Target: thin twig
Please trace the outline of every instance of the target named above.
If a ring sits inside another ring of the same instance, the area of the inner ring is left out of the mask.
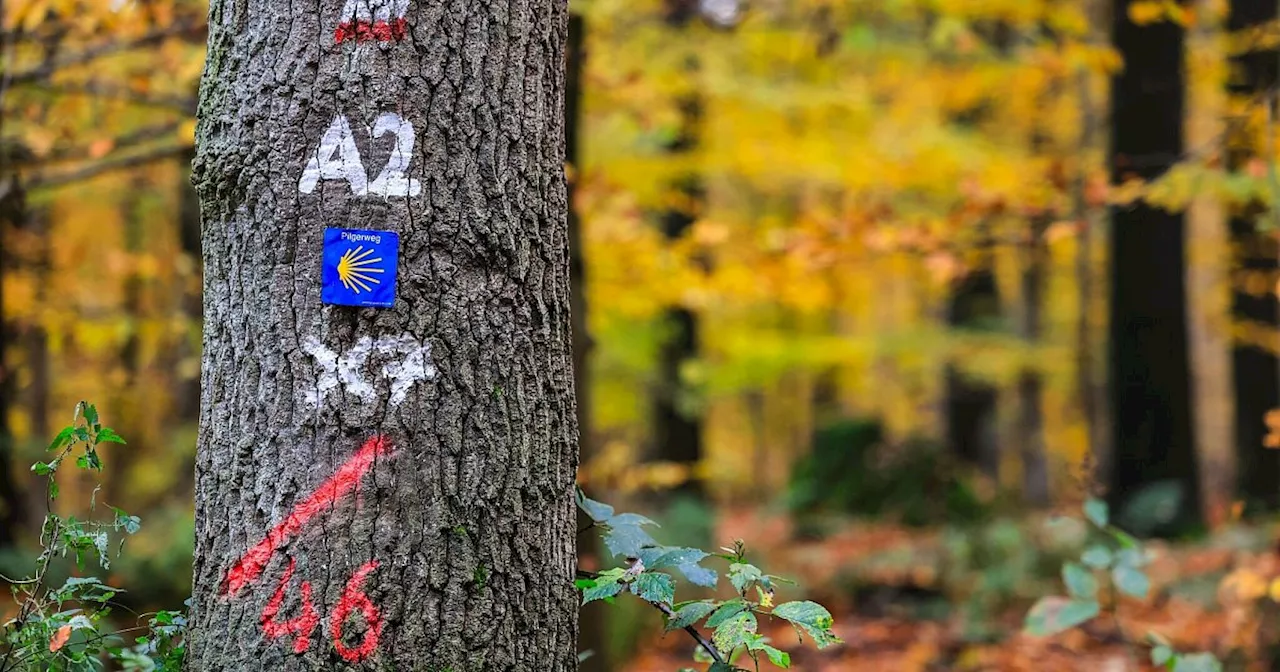
[[[150,626],[136,626],[106,633],[100,633],[81,642],[81,646],[86,647],[91,643],[112,637],[117,637],[125,633],[148,630]],[[39,648],[19,658],[14,661],[15,665],[19,665],[24,661],[40,653]]]
[[[53,59],[25,71],[15,73],[7,79],[10,86],[17,86],[39,81],[50,76],[62,68],[87,63],[104,56],[125,52],[155,44],[171,37],[188,37],[194,39],[203,39],[207,28],[201,21],[188,24],[181,24],[148,33],[134,40],[123,42],[111,42],[59,59]]]
[[[44,176],[38,176],[29,181],[27,185],[28,190],[57,187],[87,179],[112,171],[127,169],[181,156],[190,151],[190,147],[185,145],[177,145],[159,149],[152,152],[102,161],[78,170],[70,171]]]
[[[718,664],[727,664],[720,652],[696,627],[690,625],[683,628]],[[675,613],[669,606],[664,603],[641,599],[658,609],[669,619],[674,617]],[[577,577],[582,578],[595,579],[599,577],[597,573],[584,570],[577,570]]]

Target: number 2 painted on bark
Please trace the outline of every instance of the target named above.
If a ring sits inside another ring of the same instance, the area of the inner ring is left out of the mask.
[[[390,132],[394,132],[396,136],[396,145],[391,154],[386,165],[368,189],[368,193],[386,196],[416,196],[420,191],[420,183],[407,175],[411,160],[415,142],[415,132],[411,124],[396,114],[388,112],[378,116],[372,131],[372,138],[377,139]]]
[[[396,137],[396,144],[385,167],[370,185],[348,118],[343,115],[337,115],[323,134],[315,153],[311,156],[299,180],[298,187],[300,192],[310,194],[323,180],[346,180],[354,196],[378,195],[386,197],[399,196],[417,196],[421,190],[421,183],[408,175],[416,138],[415,132],[411,124],[394,112],[385,112],[377,118],[371,130],[372,139],[377,139],[392,131]]]

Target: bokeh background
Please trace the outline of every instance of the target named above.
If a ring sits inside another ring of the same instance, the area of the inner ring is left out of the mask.
[[[1120,632],[1158,631],[1186,650],[1210,650],[1235,669],[1272,669],[1280,628],[1273,514],[1280,502],[1279,435],[1280,379],[1276,248],[1278,4],[1247,0],[573,0],[567,102],[583,462],[579,481],[592,496],[659,519],[661,541],[714,548],[744,538],[757,561],[832,608],[844,646],[794,654],[798,670],[1137,670],[1114,624],[1046,639],[1021,634],[1023,613],[1038,596],[1062,591],[1057,567],[1084,542],[1078,504],[1091,494],[1111,498],[1127,529],[1153,537],[1152,596],[1123,602]],[[208,3],[196,0],[3,0],[0,25],[0,573],[23,573],[45,508],[44,483],[28,471],[80,399],[92,400],[129,446],[109,451],[101,500],[143,516],[144,526],[111,572],[137,610],[180,604],[190,592],[192,471],[199,406],[201,290],[199,206],[188,181]],[[1108,380],[1133,381],[1133,369],[1111,355],[1116,325],[1142,321],[1147,305],[1115,299],[1120,277],[1138,281],[1172,268],[1175,279],[1160,296],[1184,319],[1156,321],[1141,349],[1185,362],[1183,371],[1143,377],[1141,393],[1187,421],[1155,452],[1119,420]],[[589,606],[584,616],[585,670],[672,670],[687,664],[693,643],[678,633],[663,637],[656,612],[624,601]],[[1110,113],[1117,98],[1156,86],[1175,102],[1136,122]],[[1138,26],[1129,43],[1140,54],[1179,39],[1175,58],[1126,66],[1115,40],[1115,23]],[[1134,156],[1121,151],[1145,126],[1181,128],[1181,140]],[[93,491],[64,482],[59,507],[83,509]],[[585,544],[584,565],[606,562]]]

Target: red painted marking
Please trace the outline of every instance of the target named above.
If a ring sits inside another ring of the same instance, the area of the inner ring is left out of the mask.
[[[370,599],[361,589],[363,582],[378,566],[377,560],[371,560],[363,565],[348,581],[333,612],[330,626],[333,643],[338,653],[348,662],[357,663],[370,657],[376,650],[383,626],[380,612]],[[346,646],[342,639],[342,630],[347,619],[356,610],[360,611],[368,626],[361,644],[354,648]]]
[[[327,480],[305,500],[296,506],[287,517],[271,529],[265,538],[245,553],[227,574],[224,594],[235,595],[246,586],[258,579],[276,551],[290,539],[298,534],[308,522],[344,496],[356,490],[362,478],[372,467],[376,459],[390,451],[392,443],[383,436],[375,436],[369,440]]]
[[[335,32],[335,41],[341,44],[344,40],[353,39],[359,42],[374,40],[385,42],[404,40],[408,31],[408,23],[406,18],[400,17],[390,21],[384,20],[360,20],[341,22]]]
[[[262,619],[265,634],[270,638],[277,639],[291,634],[295,635],[293,645],[294,653],[301,654],[309,648],[312,634],[320,622],[320,617],[311,600],[311,583],[304,580],[301,584],[301,610],[298,616],[286,621],[279,621],[277,617],[285,597],[285,591],[295,569],[296,560],[290,558],[290,563],[285,572],[276,591],[264,609]]]

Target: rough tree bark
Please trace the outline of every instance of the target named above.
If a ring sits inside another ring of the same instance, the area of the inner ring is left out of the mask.
[[[574,587],[574,475],[577,437],[571,356],[563,126],[565,3],[561,0],[512,0],[500,3],[325,0],[304,7],[286,0],[214,0],[211,5],[208,61],[202,88],[194,174],[204,217],[205,322],[201,428],[197,461],[195,583],[188,656],[192,670],[570,671],[576,669],[577,597]],[[399,233],[398,295],[390,309],[321,305],[322,247],[326,226]]]
[[[1185,283],[1184,216],[1141,204],[1114,209],[1111,236],[1111,304],[1109,366],[1114,420],[1112,424],[1114,459],[1109,498],[1119,509],[1144,487],[1165,480],[1179,484],[1181,496],[1178,511],[1157,529],[1170,530],[1199,519],[1200,501],[1192,424]],[[1112,180],[1118,183],[1131,178],[1155,179],[1180,159],[1183,150],[1184,92],[1184,29],[1170,22],[1139,26],[1131,21],[1127,8],[1134,0],[1123,0],[1114,5],[1113,41],[1125,64],[1113,82],[1111,153]]]

